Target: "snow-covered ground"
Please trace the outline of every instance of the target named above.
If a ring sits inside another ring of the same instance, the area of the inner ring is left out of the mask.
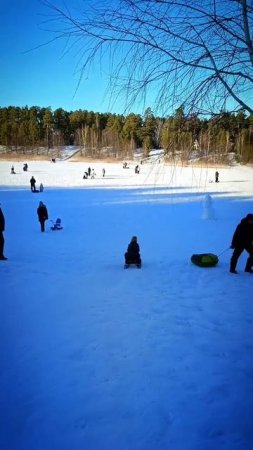
[[[121,164],[57,162],[28,162],[28,172],[22,172],[23,160],[14,164],[16,175],[10,175],[11,162],[0,162],[0,201],[6,220],[5,253],[9,260],[0,263],[0,368],[0,450],[250,450],[253,446],[253,316],[252,275],[243,272],[247,254],[242,254],[238,265],[239,275],[231,275],[228,270],[231,253],[229,247],[235,227],[246,214],[253,211],[253,169],[239,166],[219,169],[221,182],[213,183],[215,169],[167,166],[161,163],[141,165],[140,174],[134,174],[134,162],[125,170]],[[123,269],[124,253],[132,235],[138,235],[143,263],[143,269]],[[216,268],[202,269],[193,265],[190,260],[192,253],[211,252],[221,256]],[[45,233],[40,232],[36,212],[40,199],[48,206],[49,216]],[[43,193],[31,193],[29,181],[33,174],[38,185],[42,182],[45,188]],[[60,216],[65,229],[57,232],[51,231],[50,224]],[[84,180],[82,176],[89,165],[96,170],[96,178]],[[107,173],[102,177],[103,166]]]

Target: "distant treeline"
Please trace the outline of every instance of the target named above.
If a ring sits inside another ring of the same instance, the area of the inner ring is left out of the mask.
[[[66,145],[75,145],[79,147],[82,155],[97,158],[112,157],[120,159],[131,158],[136,149],[141,149],[146,156],[151,149],[164,149],[168,159],[177,157],[184,161],[194,158],[205,159],[210,161],[227,162],[232,151],[238,160],[243,163],[253,162],[253,116],[248,116],[243,111],[236,113],[223,112],[205,120],[194,114],[186,116],[183,108],[176,109],[174,115],[164,118],[155,116],[149,107],[143,115],[132,113],[126,116],[108,113],[100,113],[83,110],[68,112],[60,108],[53,111],[49,108],[35,107],[11,107],[0,108],[0,145],[9,151],[20,153],[50,153],[52,149],[56,149]]]

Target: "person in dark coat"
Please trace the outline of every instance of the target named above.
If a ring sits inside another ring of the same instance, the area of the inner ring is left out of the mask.
[[[219,182],[219,173],[217,170],[215,173],[215,181],[216,183]]]
[[[45,230],[45,221],[48,220],[48,213],[46,205],[41,201],[40,200],[39,207],[37,209],[38,218],[41,226],[41,232],[44,232]]]
[[[137,241],[137,237],[135,236],[133,236],[128,246],[127,251],[125,254],[125,263],[128,264],[134,263],[135,264],[141,264],[140,249],[139,245]]]
[[[32,176],[30,180],[31,187],[31,191],[34,192],[36,191],[36,185],[35,187],[36,182],[35,178]]]
[[[5,230],[5,218],[1,208],[1,205],[0,207],[0,260],[7,260],[7,257],[4,256],[4,244],[5,242],[3,233]]]
[[[240,223],[237,227],[234,233],[232,240],[231,247],[234,251],[231,258],[230,267],[230,272],[237,275],[236,267],[239,257],[245,249],[248,252],[249,256],[247,260],[245,268],[245,272],[253,273],[253,268],[252,270],[253,264],[253,214],[249,214],[242,219]]]

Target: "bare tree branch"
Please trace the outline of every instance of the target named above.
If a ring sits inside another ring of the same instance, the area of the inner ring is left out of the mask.
[[[93,65],[106,66],[110,77],[110,88],[115,97],[125,95],[127,108],[141,101],[145,104],[146,98],[155,97],[156,108],[167,112],[183,104],[188,111],[204,111],[213,113],[226,106],[227,102],[233,101],[241,108],[253,115],[253,47],[251,35],[252,31],[253,13],[252,0],[188,0],[115,0],[111,6],[101,1],[96,7],[87,8],[76,17],[67,9],[62,10],[53,3],[46,1],[42,2],[53,11],[53,16],[60,27],[56,32],[56,39],[64,37],[68,40],[68,50],[78,47],[80,76],[79,84]]]

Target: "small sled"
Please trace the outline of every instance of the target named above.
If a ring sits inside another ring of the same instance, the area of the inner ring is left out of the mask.
[[[59,218],[57,218],[55,222],[55,224],[53,221],[53,226],[51,226],[51,230],[56,231],[54,230],[59,230],[63,229],[61,222],[61,219]]]
[[[142,267],[142,263],[140,262],[132,261],[128,261],[128,262],[124,264],[124,269],[126,269],[130,267],[131,266],[137,266],[135,267],[140,268]]]
[[[216,266],[219,260],[217,255],[210,253],[205,253],[201,254],[195,254],[191,256],[191,260],[193,264],[197,265],[197,266],[205,268],[206,267],[212,267]]]

